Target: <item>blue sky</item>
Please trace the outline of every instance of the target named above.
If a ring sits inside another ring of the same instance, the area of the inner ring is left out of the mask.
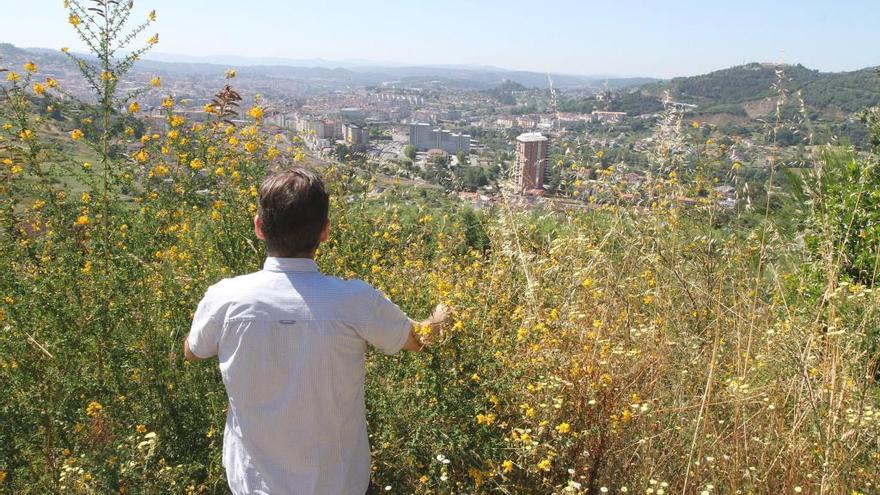
[[[140,16],[155,7],[160,17],[155,27],[161,37],[157,52],[193,55],[229,55],[269,57],[379,60],[418,64],[472,64],[576,74],[637,75],[665,77],[698,74],[750,61],[800,63],[829,72],[880,65],[880,0],[703,0],[626,0],[606,1],[584,0],[406,0],[249,0],[135,0]],[[59,0],[0,0],[0,10],[6,19],[0,25],[0,40],[23,46],[80,48]]]

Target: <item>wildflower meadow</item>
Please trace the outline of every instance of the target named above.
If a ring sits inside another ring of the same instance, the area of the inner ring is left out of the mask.
[[[87,59],[66,51],[94,92],[92,100],[79,101],[34,64],[4,68],[0,81],[0,494],[82,493],[87,494],[227,493],[221,457],[226,398],[216,362],[184,363],[181,345],[204,289],[221,279],[259,269],[266,253],[252,231],[257,188],[265,174],[295,165],[314,166],[331,188],[331,238],[316,255],[321,271],[344,278],[362,278],[383,291],[414,318],[425,317],[437,301],[449,304],[453,320],[430,350],[417,355],[367,355],[367,403],[374,483],[383,493],[614,494],[880,494],[880,295],[875,287],[880,242],[880,172],[877,153],[859,153],[840,144],[810,148],[808,165],[795,169],[782,162],[768,163],[764,188],[747,192],[742,210],[724,209],[705,189],[716,173],[736,177],[740,170],[716,135],[669,107],[657,126],[649,179],[636,194],[616,187],[614,166],[600,169],[598,185],[586,189],[584,176],[604,150],[580,149],[560,157],[571,207],[523,206],[514,198],[477,210],[434,188],[418,188],[354,163],[314,161],[293,132],[269,130],[259,98],[247,102],[236,92],[234,71],[205,108],[211,119],[195,123],[179,113],[172,94],[163,99],[161,125],[144,126],[139,96],[163,91],[161,77],[136,90],[120,89],[129,71],[160,38],[149,31],[157,15],[134,21],[129,2],[69,0],[69,29],[94,50]],[[863,113],[880,140],[876,109]],[[701,150],[696,156],[676,152],[685,141]],[[766,128],[771,134],[790,122],[781,117]],[[700,198],[695,204],[682,205],[683,195]],[[783,183],[797,194],[776,194]],[[797,98],[779,87],[779,98]]]

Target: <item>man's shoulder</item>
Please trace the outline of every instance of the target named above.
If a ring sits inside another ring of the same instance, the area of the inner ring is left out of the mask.
[[[259,284],[261,281],[261,272],[259,271],[231,277],[224,278],[209,286],[207,289],[207,294],[216,294],[218,295],[231,290],[233,291],[240,290],[243,286]]]
[[[374,297],[378,291],[370,284],[360,279],[346,279],[313,271],[314,278],[309,283],[313,288],[326,290],[341,296],[364,297]],[[253,289],[258,290],[273,282],[264,270],[251,273],[225,278],[208,287],[206,294],[217,297],[230,294],[235,295]]]
[[[377,290],[368,283],[359,279],[346,279],[330,275],[320,274],[320,280],[321,288],[325,289],[339,296],[360,299],[367,299],[372,298],[375,294]]]
[[[368,292],[374,290],[372,286],[366,282],[360,279],[346,279],[331,275],[326,275],[322,274],[322,278],[329,283],[336,285],[355,292]]]

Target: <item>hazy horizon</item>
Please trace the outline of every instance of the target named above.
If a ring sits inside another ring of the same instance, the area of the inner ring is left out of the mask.
[[[429,4],[391,0],[375,6],[347,0],[327,4],[266,0],[258,6],[240,7],[232,0],[176,2],[138,0],[135,15],[157,9],[160,41],[154,58],[171,57],[281,59],[377,65],[476,66],[587,76],[667,78],[700,74],[749,62],[799,63],[824,72],[839,72],[880,65],[880,58],[872,48],[880,44],[880,33],[871,22],[880,14],[880,3],[862,0],[836,2],[784,0],[772,3],[747,0],[724,6],[709,6],[694,0],[681,0],[661,5],[639,0],[624,0],[611,5],[606,2],[557,0],[540,5],[531,2],[491,0],[472,5],[460,0]],[[0,0],[0,6],[15,10],[15,18],[0,34],[2,40],[21,47],[85,49],[72,29],[56,28],[67,24],[61,1],[47,0],[25,3]],[[521,22],[538,35],[522,36]]]

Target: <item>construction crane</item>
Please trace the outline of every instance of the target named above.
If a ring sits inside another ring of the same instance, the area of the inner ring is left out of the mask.
[[[559,129],[560,115],[558,105],[558,101],[556,92],[551,75],[547,73],[550,95],[550,101],[551,107],[554,113],[554,122],[553,126],[554,130],[558,131]]]

